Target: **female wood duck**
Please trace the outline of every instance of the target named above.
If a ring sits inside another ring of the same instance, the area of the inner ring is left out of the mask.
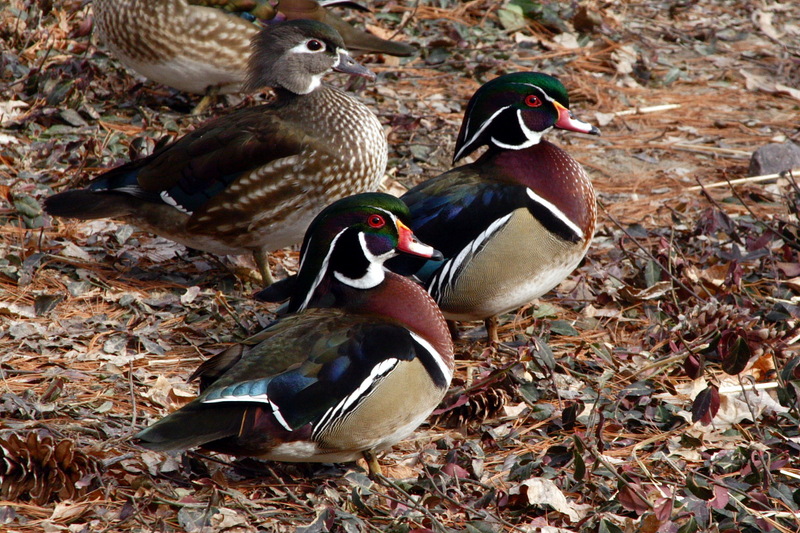
[[[542,73],[521,72],[502,76],[487,83],[478,90],[469,102],[456,144],[454,163],[486,144],[489,148],[476,162],[455,168],[412,189],[402,196],[411,211],[410,226],[418,237],[443,252],[444,260],[428,262],[416,273],[448,318],[454,320],[487,320],[487,332],[492,343],[497,341],[495,316],[528,303],[552,289],[574,270],[585,255],[595,229],[596,203],[593,187],[581,165],[562,149],[542,139],[543,135],[554,127],[584,133],[599,134],[598,128],[572,117],[567,91],[557,79]]]
[[[381,193],[365,193],[337,201],[322,212],[309,227],[302,249],[300,270],[293,288],[292,301],[295,313],[282,318],[257,335],[207,361],[194,374],[203,380],[200,397],[136,435],[142,446],[158,451],[177,451],[197,447],[230,454],[293,462],[344,462],[366,457],[372,475],[380,471],[373,452],[388,448],[412,432],[432,412],[447,391],[453,372],[453,346],[445,321],[434,301],[417,283],[382,268],[384,261],[400,253],[435,259],[440,253],[418,241],[402,221],[409,213],[400,199]]]
[[[355,193],[377,189],[387,162],[387,146],[381,123],[367,107],[342,92],[320,84],[320,77],[332,70],[368,77],[373,74],[350,58],[339,35],[327,25],[309,19],[276,23],[255,38],[248,86],[276,86],[277,100],[273,103],[242,109],[208,122],[173,143],[156,150],[151,156],[120,166],[100,176],[87,189],[62,192],[44,200],[45,209],[51,215],[82,219],[117,218],[193,248],[220,254],[253,253],[266,284],[272,281],[265,252],[298,243],[312,218],[334,200]]]
[[[355,28],[314,0],[281,0],[276,12],[272,2],[265,0],[131,0],[93,0],[95,26],[103,43],[123,64],[146,78],[181,91],[202,94],[212,89],[219,93],[240,92],[246,79],[251,40],[258,32],[258,27],[247,19],[232,13],[246,13],[260,19],[275,20],[313,19],[327,23],[339,31],[349,51],[375,52],[401,56],[413,54],[414,48],[405,44],[384,40]],[[327,5],[339,3],[335,1],[321,3]]]

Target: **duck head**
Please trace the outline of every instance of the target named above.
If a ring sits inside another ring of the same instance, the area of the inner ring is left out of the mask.
[[[559,80],[546,74],[531,72],[521,72],[501,76],[483,85],[473,96],[468,104],[456,144],[454,163],[484,145],[509,150],[521,150],[538,144],[545,133],[553,127],[582,133],[599,134],[599,130],[591,124],[575,119],[569,110],[569,97],[566,89]]]

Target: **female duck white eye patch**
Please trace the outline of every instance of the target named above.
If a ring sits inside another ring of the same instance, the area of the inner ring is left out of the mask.
[[[316,39],[309,39],[289,49],[289,53],[320,53],[326,51],[326,45],[322,42]]]

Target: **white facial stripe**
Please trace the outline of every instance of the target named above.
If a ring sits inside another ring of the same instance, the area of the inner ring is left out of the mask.
[[[333,407],[328,409],[322,417],[313,432],[312,438],[316,436],[323,431],[337,418],[345,414],[353,405],[358,403],[371,388],[384,376],[388,374],[395,368],[398,363],[398,359],[394,358],[390,358],[380,362],[372,368],[369,375],[354,391]]]
[[[229,402],[238,402],[265,403],[271,408],[272,413],[279,424],[288,431],[293,431],[293,429],[286,421],[282,415],[277,405],[270,400],[266,394],[260,394],[258,395],[244,395],[240,396],[228,395],[213,399],[207,399],[202,402],[207,404]]]
[[[374,209],[384,212],[391,220],[395,225],[396,227],[397,219],[397,218],[392,212],[379,207],[375,207]]]
[[[330,257],[334,248],[335,244],[340,237],[346,230],[346,227],[336,235],[332,240],[317,276],[314,282],[310,288],[303,303],[299,306],[298,311],[305,310],[313,294],[327,271]],[[301,271],[302,269],[302,261],[301,263]]]
[[[319,39],[310,38],[305,40],[288,50],[287,54],[315,54],[324,53],[327,49],[327,44]],[[323,75],[328,72],[312,76],[308,86],[297,94],[308,94],[314,91],[321,85]],[[319,50],[309,50],[308,43],[312,41],[318,41],[322,46]],[[337,55],[335,66],[339,64],[339,59]]]
[[[537,194],[529,188],[525,188],[528,195],[532,200],[546,209],[574,232],[580,239],[584,239],[584,232],[574,223],[559,209],[553,204]]]
[[[528,84],[526,83],[522,85],[524,85],[528,86],[537,91],[541,94],[544,99],[552,103],[556,103],[556,100],[549,96],[541,87],[532,84]]]
[[[359,239],[363,251],[369,262],[367,272],[362,278],[356,279],[349,278],[337,271],[332,272],[335,278],[346,285],[361,289],[373,288],[384,281],[385,277],[384,262],[398,254],[394,249],[380,256],[373,255],[369,250],[366,244],[365,235],[360,232]],[[337,241],[347,229],[346,227],[333,238],[318,274],[304,301],[298,309],[298,311],[306,309],[313,294],[328,269],[330,257]],[[381,208],[375,208],[386,214],[396,226],[397,217],[391,212]],[[302,257],[300,265],[301,272],[306,257]],[[312,248],[310,239],[307,248]]]
[[[452,371],[445,363],[441,356],[431,344],[422,337],[413,332],[409,332],[415,341],[421,345],[429,352],[439,368],[442,374],[448,382],[452,379]]]
[[[360,278],[356,279],[350,278],[337,271],[333,272],[334,277],[341,282],[352,287],[360,289],[367,289],[375,287],[384,281],[385,277],[385,270],[382,264],[387,260],[399,254],[395,250],[391,250],[381,255],[377,256],[372,253],[367,246],[365,233],[361,232],[359,235],[359,241],[364,254],[369,263],[366,274]],[[391,222],[396,226],[397,224],[397,217],[391,212],[382,208],[376,207],[375,209],[384,213]]]
[[[494,114],[481,124],[477,131],[468,141],[463,144],[461,149],[455,156],[454,160],[460,159],[461,153],[467,149],[481,134],[497,116],[505,110],[512,106],[507,106],[497,110]],[[468,127],[466,131],[469,131]]]
[[[517,113],[518,121],[521,129],[524,133],[526,137],[529,141],[533,141],[528,145],[538,144],[544,134],[552,129],[552,126],[547,128],[540,132],[528,129],[524,122],[522,110],[518,110]]]
[[[161,199],[167,204],[175,208],[183,213],[191,216],[193,213],[177,203],[177,201],[170,196],[167,191],[161,191],[160,194]]]

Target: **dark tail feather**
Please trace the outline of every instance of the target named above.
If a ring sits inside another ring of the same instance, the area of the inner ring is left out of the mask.
[[[54,216],[87,220],[91,219],[120,217],[131,213],[131,198],[128,194],[105,191],[97,192],[86,190],[70,190],[53,195],[44,200],[44,208],[47,213]]]
[[[296,275],[292,275],[275,282],[271,285],[255,293],[252,297],[259,301],[278,303],[288,300],[294,295],[298,285]]]
[[[157,451],[182,451],[225,438],[238,435],[246,409],[245,404],[202,404],[193,402],[157,422],[134,436],[140,446]]]
[[[241,344],[237,344],[203,362],[193,373],[190,377],[189,381],[199,378],[200,382],[199,390],[202,392],[209,386],[237,364],[241,360],[244,348]]]
[[[352,52],[371,53],[383,53],[396,56],[409,56],[416,53],[416,48],[410,45],[401,42],[386,40],[369,33],[360,30],[352,26],[343,19],[331,12],[326,12],[322,21],[335,28],[342,36],[348,50]]]

